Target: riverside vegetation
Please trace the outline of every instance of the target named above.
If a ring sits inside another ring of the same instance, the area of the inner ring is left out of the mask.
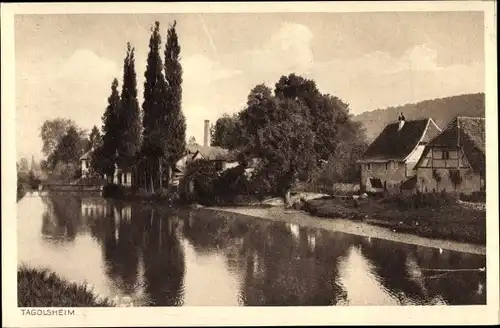
[[[37,269],[24,266],[18,269],[18,307],[109,307],[114,306],[113,302],[104,298],[99,298],[84,284],[77,284],[68,282],[60,278],[54,273],[44,269]]]
[[[468,206],[458,199],[450,195],[438,193],[434,194],[419,194],[407,197],[403,197],[399,195],[385,197],[377,199],[370,198],[362,199],[342,199],[330,197],[306,201],[301,208],[315,216],[331,218],[345,218],[363,221],[370,224],[386,227],[394,231],[404,232],[426,237],[473,243],[485,245],[486,241],[486,209],[481,206]]]

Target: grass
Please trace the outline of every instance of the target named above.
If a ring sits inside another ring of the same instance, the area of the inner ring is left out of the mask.
[[[394,231],[409,233],[425,237],[486,245],[486,210],[465,207],[448,199],[438,199],[434,202],[416,204],[400,199],[385,199],[345,200],[333,198],[310,200],[302,208],[314,216],[330,218],[342,218],[356,220],[362,220],[370,224],[386,227]]]
[[[107,299],[100,299],[90,291],[85,284],[77,284],[68,282],[60,278],[54,273],[44,269],[37,269],[25,267],[18,268],[18,307],[109,307],[114,306],[113,302]]]

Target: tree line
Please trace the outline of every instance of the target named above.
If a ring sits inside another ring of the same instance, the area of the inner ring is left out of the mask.
[[[246,106],[236,114],[221,116],[212,128],[211,145],[239,151],[241,161],[245,162],[250,158],[261,158],[254,178],[260,180],[259,184],[267,193],[280,194],[288,198],[291,190],[300,180],[324,185],[335,182],[359,181],[359,173],[356,162],[367,147],[364,129],[360,123],[353,121],[348,104],[337,97],[319,91],[314,81],[292,73],[287,76],[282,76],[276,84],[274,90],[263,84],[255,86],[248,95]]]
[[[86,130],[80,128],[73,120],[64,118],[54,118],[56,119],[46,120],[42,125],[40,131],[40,136],[43,142],[42,153],[47,157],[40,164],[41,171],[43,171],[49,180],[64,181],[69,182],[79,178],[81,173],[79,163],[79,159],[82,154],[91,149],[100,142],[100,131],[95,125],[89,134]]]
[[[144,87],[144,100],[141,108],[138,101],[137,82],[135,60],[135,48],[128,42],[123,65],[123,81],[120,91],[118,79],[114,78],[111,84],[111,90],[102,119],[102,133],[95,125],[87,139],[84,131],[77,128],[73,121],[65,119],[46,121],[42,127],[41,136],[44,143],[43,152],[48,157],[46,165],[48,169],[56,169],[58,164],[72,170],[77,167],[80,156],[88,150],[93,150],[90,154],[91,173],[101,177],[106,176],[110,182],[116,172],[133,172],[134,185],[140,185],[151,192],[164,187],[165,176],[175,164],[185,151],[186,125],[182,109],[182,67],[180,63],[180,48],[175,21],[167,29],[167,38],[163,52],[164,60],[160,54],[161,47],[160,23],[156,22],[151,29]]]
[[[27,191],[32,190],[37,190],[40,183],[40,172],[41,168],[39,163],[35,161],[34,157],[33,155],[30,164],[27,159],[23,157],[16,163],[17,179],[17,200],[21,199]]]

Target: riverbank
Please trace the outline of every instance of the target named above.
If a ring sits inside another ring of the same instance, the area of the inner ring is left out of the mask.
[[[337,198],[317,199],[306,202],[302,209],[315,216],[330,218],[345,218],[353,220],[360,220],[369,224],[384,227],[396,232],[402,232],[430,238],[434,238],[482,245],[486,245],[486,209],[478,204],[474,207],[469,203],[463,203],[451,197],[442,195],[424,195],[410,198],[403,198],[396,196],[380,199],[341,199]]]
[[[224,211],[277,221],[283,221],[303,226],[312,228],[329,230],[375,238],[433,248],[440,248],[446,250],[486,255],[486,248],[484,245],[469,243],[440,239],[433,239],[405,232],[397,232],[387,228],[367,222],[355,221],[347,219],[321,218],[299,210],[287,210],[282,207],[270,207],[266,208],[256,207],[209,207],[210,210]]]
[[[68,282],[60,278],[55,273],[47,271],[33,268],[22,267],[18,269],[18,307],[111,307],[115,305],[109,299],[102,299],[93,294],[84,284],[77,284]]]

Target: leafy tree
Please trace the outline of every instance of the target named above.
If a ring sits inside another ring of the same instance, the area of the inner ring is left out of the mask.
[[[70,163],[66,164],[62,162],[57,162],[52,171],[52,173],[49,178],[49,180],[54,180],[60,182],[69,182],[79,177],[79,174],[81,171],[78,163]]]
[[[131,47],[130,43],[127,43],[127,52],[124,60],[123,77],[123,81],[120,105],[118,107],[118,129],[117,133],[119,136],[120,141],[117,145],[117,164],[120,169],[125,169],[130,167],[133,163],[140,149],[141,139],[141,130],[140,111],[137,96],[137,88],[135,64],[135,49]]]
[[[22,157],[19,162],[19,171],[23,172],[27,172],[29,171],[29,167],[28,160],[24,157]]]
[[[239,123],[238,116],[236,115],[229,116],[228,114],[225,114],[217,120],[215,124],[212,128],[211,135],[211,144],[214,146],[218,146],[223,148],[232,149],[238,147],[239,142],[238,138],[239,128]]]
[[[269,192],[283,194],[287,200],[291,189],[298,180],[307,180],[313,174],[322,181],[356,181],[359,174],[359,168],[356,163],[366,149],[366,139],[361,124],[354,122],[349,112],[348,105],[338,98],[327,94],[321,94],[314,81],[293,74],[282,76],[275,86],[274,95],[266,85],[258,85],[252,89],[247,99],[247,106],[239,113],[234,141],[245,158],[253,156],[262,158],[262,164],[257,171],[256,178],[261,180],[261,186]],[[320,163],[325,162],[329,163],[320,167]]]
[[[99,129],[94,125],[89,135],[89,143],[90,149],[95,149],[101,145],[102,141],[102,138]]]
[[[110,96],[108,98],[108,104],[102,118],[103,124],[102,131],[103,129],[102,146],[98,151],[102,156],[96,157],[97,162],[93,163],[98,170],[109,177],[112,177],[114,173],[116,160],[116,156],[120,139],[118,119],[118,108],[120,101],[120,97],[118,91],[118,80],[115,78],[112,83]]]
[[[349,183],[359,182],[360,172],[360,167],[357,162],[366,150],[368,146],[362,125],[349,119],[341,124],[337,123],[336,126],[334,138],[331,143],[324,142],[335,150],[327,157],[328,164],[322,167],[322,174],[321,178],[324,185],[330,185],[335,182],[351,182]],[[319,157],[326,156],[316,149]],[[321,139],[324,135],[316,133],[316,137]],[[325,147],[327,151],[329,149]]]
[[[275,87],[275,96],[281,99],[291,99],[299,102],[308,107],[308,114],[305,118],[311,121],[311,127],[316,135],[314,148],[320,159],[327,160],[334,152],[339,140],[341,140],[338,135],[339,134],[343,124],[350,123],[349,106],[337,97],[332,96],[328,94],[321,94],[314,81],[292,74],[286,76],[282,76]]]
[[[61,153],[61,151],[66,153],[62,144],[64,137],[67,136],[69,131],[71,130],[71,137],[74,137],[77,142],[76,148],[80,151],[88,148],[87,144],[86,131],[78,127],[72,120],[63,118],[58,118],[51,120],[47,120],[42,124],[41,131],[41,136],[43,143],[43,153],[47,156],[47,160],[44,164],[44,170],[52,170],[57,163],[59,161],[67,155]]]
[[[275,96],[281,99],[290,99],[299,101],[304,103],[308,108],[312,109],[315,105],[320,94],[319,90],[317,89],[316,84],[313,80],[306,79],[293,73],[286,76],[282,76],[279,80],[275,85]]]
[[[162,129],[162,124],[165,120],[166,94],[165,96],[166,83],[163,74],[163,67],[162,60],[159,54],[161,43],[161,38],[159,30],[159,22],[155,22],[150,39],[149,46],[149,50],[145,75],[143,111],[143,135],[142,154],[147,160],[146,176],[148,177],[150,190],[154,192],[155,186],[161,185],[160,166],[159,164],[164,155],[162,141],[164,135]]]
[[[181,49],[176,30],[176,20],[168,29],[165,51],[165,63],[166,95],[165,136],[163,139],[163,151],[166,162],[171,166],[175,164],[184,154],[186,145],[186,124],[184,115],[181,108],[182,102],[182,67],[180,61],[180,53]]]
[[[250,101],[248,106],[240,115],[247,145],[246,151],[253,156],[260,156],[263,160],[263,165],[259,168],[257,176],[265,182],[272,191],[283,195],[287,205],[290,201],[290,192],[301,175],[307,174],[315,164],[314,143],[314,134],[308,121],[303,119],[308,109],[303,104],[289,99],[262,97],[259,102],[255,101]],[[253,89],[249,98],[255,99]],[[249,125],[252,121],[255,125]]]
[[[278,121],[275,116],[277,104],[276,100],[273,96],[270,88],[262,84],[256,86],[251,90],[247,99],[247,105],[245,109],[240,112],[238,116],[241,123],[241,128],[239,131],[239,137],[242,145],[248,145],[257,134],[259,127],[267,124],[273,121]]]
[[[46,120],[42,125],[40,132],[40,136],[42,140],[43,144],[42,151],[44,155],[49,156],[54,152],[62,138],[66,133],[70,126],[76,126],[73,120],[62,118],[57,118],[52,120]]]
[[[61,140],[56,149],[55,153],[57,154],[56,158],[58,162],[60,161],[64,163],[79,163],[79,158],[82,154],[83,150],[81,147],[81,138],[76,128],[72,126],[68,130]]]
[[[30,186],[32,190],[34,190],[38,189],[38,185],[40,184],[40,179],[36,176],[34,171],[32,170],[30,170],[28,176],[28,183]]]

